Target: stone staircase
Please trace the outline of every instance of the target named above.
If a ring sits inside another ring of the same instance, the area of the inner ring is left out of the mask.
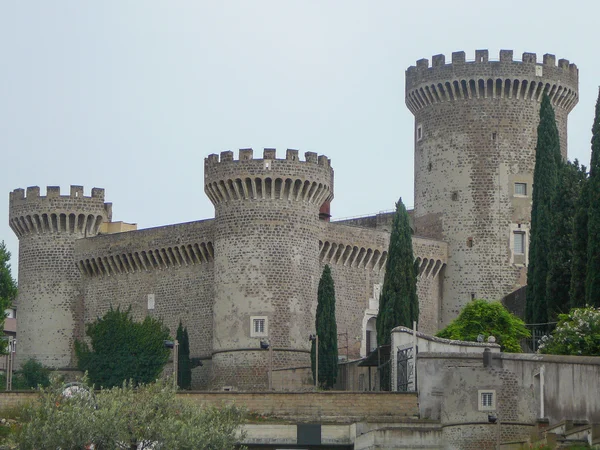
[[[546,445],[551,448],[556,449],[567,448],[585,448],[600,449],[600,424],[591,424],[586,420],[565,420],[551,426],[537,429],[532,435],[531,441],[534,446]]]

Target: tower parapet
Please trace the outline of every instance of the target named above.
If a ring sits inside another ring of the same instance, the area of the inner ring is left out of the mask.
[[[41,196],[39,187],[35,186],[24,189],[16,189],[9,195],[9,224],[19,239],[19,288],[18,295],[19,315],[18,364],[33,357],[43,364],[58,369],[72,368],[74,364],[73,355],[73,340],[83,336],[83,307],[80,289],[80,275],[75,263],[73,253],[75,240],[96,235],[102,222],[111,220],[113,204],[104,202],[104,189],[94,188],[90,196],[83,196],[83,186],[71,186],[69,195],[61,196],[59,187],[48,186],[46,196]]]
[[[299,159],[297,150],[287,149],[286,159],[276,159],[276,149],[265,148],[262,159],[253,159],[253,149],[239,149],[239,160],[234,160],[232,151],[223,151],[220,155],[212,154],[205,159],[205,192],[214,205],[237,200],[288,200],[301,201],[315,204],[319,207],[333,197],[333,172],[328,157],[312,152],[305,152],[305,162]]]
[[[548,95],[554,107],[563,158],[567,156],[567,116],[578,102],[578,70],[576,65],[550,54],[544,55],[540,63],[535,53],[523,53],[521,61],[515,61],[511,50],[501,50],[497,61],[490,60],[488,50],[476,50],[474,61],[466,61],[465,52],[454,52],[448,65],[444,55],[433,55],[431,66],[428,59],[422,59],[406,70],[406,105],[415,116],[414,153],[415,182],[414,223],[416,234],[447,241],[449,257],[444,276],[442,315],[442,326],[458,315],[461,308],[473,298],[499,299],[526,284],[527,247],[531,209],[531,198],[540,103],[544,94]]]
[[[264,149],[263,159],[254,159],[252,149],[241,149],[237,160],[230,151],[208,156],[205,160],[205,192],[215,206],[214,239],[214,257],[215,289],[212,363],[213,375],[212,388],[219,389],[227,385],[237,389],[265,389],[268,385],[268,358],[260,343],[265,339],[273,349],[273,364],[275,368],[310,365],[309,335],[314,332],[314,314],[320,270],[319,259],[319,238],[323,223],[319,218],[320,207],[333,198],[333,172],[328,158],[311,152],[305,153],[304,162],[299,159],[297,150],[287,150],[285,159],[277,159],[275,149]]]
[[[563,109],[570,112],[578,102],[578,67],[565,59],[559,59],[557,66],[555,54],[544,54],[542,63],[538,63],[536,53],[523,53],[521,61],[513,61],[513,50],[501,50],[497,61],[490,60],[488,50],[475,50],[475,61],[467,62],[463,51],[452,53],[452,63],[446,64],[445,55],[433,55],[431,66],[428,59],[422,59],[416,62],[416,66],[409,67],[406,72],[406,104],[413,114],[421,109],[438,103],[484,99],[502,99],[540,101],[544,93],[548,95],[554,107]]]

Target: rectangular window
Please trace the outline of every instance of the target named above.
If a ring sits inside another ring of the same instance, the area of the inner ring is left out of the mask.
[[[481,402],[483,407],[490,407],[492,406],[493,394],[491,393],[482,393],[481,396]]]
[[[265,319],[254,319],[254,333],[264,333],[264,331]]]
[[[250,326],[251,326],[250,333],[250,337],[268,337],[268,320],[266,316],[252,316]]]
[[[422,125],[418,125],[417,128],[416,133],[417,141],[419,141],[421,140],[423,136],[422,129]]]
[[[479,403],[478,408],[481,411],[492,411],[496,410],[496,396],[495,390],[478,390],[478,398],[479,396],[478,403]]]
[[[515,183],[514,186],[514,194],[517,196],[527,196],[527,183]]]
[[[514,237],[514,254],[517,255],[524,255],[525,253],[525,232],[520,231],[516,231],[513,233]]]

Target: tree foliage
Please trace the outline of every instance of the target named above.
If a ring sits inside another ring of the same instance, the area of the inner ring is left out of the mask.
[[[419,307],[416,288],[417,280],[412,245],[412,235],[409,222],[409,217],[403,202],[401,198],[396,204],[396,211],[393,221],[388,252],[384,281],[379,300],[379,313],[377,319],[377,336],[379,345],[389,345],[391,338],[391,330],[398,326],[413,327],[413,321],[418,321],[419,313]]]
[[[36,389],[39,387],[47,387],[50,383],[50,379],[51,369],[43,365],[34,359],[30,359],[22,364],[21,368],[13,374],[12,383],[12,390],[25,390]],[[0,374],[0,390],[5,389],[6,385],[6,372]]]
[[[243,420],[244,412],[235,406],[211,407],[200,407],[178,398],[170,380],[162,380],[154,383],[135,386],[131,382],[95,393],[78,386],[67,389],[59,383],[53,383],[49,388],[42,390],[39,401],[27,407],[24,412],[24,425],[19,437],[19,448],[24,450],[46,448],[79,449],[88,448],[92,442],[96,450],[111,449],[234,449],[239,438],[236,434]]]
[[[587,265],[588,218],[589,198],[589,179],[585,176],[582,180],[581,191],[576,205],[576,209],[573,220],[572,245],[571,275],[570,290],[570,308],[585,306],[585,289]],[[581,170],[585,171],[583,165]]]
[[[177,383],[180,389],[184,389],[188,390],[191,389],[191,381],[192,377],[191,370],[190,349],[189,344],[189,337],[187,327],[183,327],[181,320],[177,330],[176,338],[179,342]]]
[[[586,283],[585,288],[585,300],[588,305],[600,306],[600,90],[597,102],[594,121],[592,131],[592,147],[590,167],[589,184],[588,234],[587,257]]]
[[[85,342],[76,341],[75,347],[79,369],[88,372],[91,382],[98,386],[105,387],[112,387],[121,385],[125,380],[132,380],[135,384],[152,382],[159,376],[169,357],[170,350],[164,347],[164,340],[169,340],[169,330],[159,321],[152,317],[148,316],[141,322],[135,322],[130,315],[130,308],[126,311],[111,308],[105,315],[87,326],[86,333],[90,339],[91,347]]]
[[[573,218],[576,214],[578,201],[582,186],[586,179],[586,167],[580,166],[576,159],[573,163],[560,161],[558,169],[558,182],[551,209],[553,213],[551,218],[550,241],[552,243],[548,257],[548,270],[546,282],[546,297],[548,320],[550,322],[556,321],[559,314],[568,312],[570,308],[570,289],[572,276],[571,271],[573,263],[574,248],[573,244],[574,222]]]
[[[17,291],[17,284],[11,273],[11,266],[9,263],[11,254],[7,249],[3,240],[0,244],[0,311],[3,312],[11,306],[13,301],[16,299]],[[5,315],[0,313],[0,326],[4,329]],[[0,346],[0,354],[6,354],[6,350],[4,346]]]
[[[520,340],[531,335],[523,321],[512,314],[499,302],[489,302],[485,300],[476,299],[467,304],[456,318],[445,328],[437,333],[437,336],[448,339],[468,341],[477,341],[477,336],[482,335],[486,341],[489,336],[494,336],[502,351],[507,352],[521,352]]]
[[[318,376],[320,388],[331,389],[336,382],[338,370],[338,358],[337,327],[335,311],[335,288],[330,267],[325,264],[318,288],[318,301],[316,315],[316,332],[318,336]],[[313,340],[311,350],[311,364],[313,379],[315,379],[316,373],[316,349],[315,342]]]
[[[548,323],[548,307],[546,299],[547,290],[546,285],[549,263],[548,259],[552,245],[551,238],[552,216],[552,203],[555,197],[558,180],[558,168],[561,163],[560,144],[558,130],[556,124],[554,111],[547,95],[543,95],[540,110],[540,120],[537,131],[536,159],[534,172],[529,253],[529,263],[527,277],[526,308],[525,316],[528,323]]]
[[[593,356],[600,356],[600,308],[588,307],[581,308],[574,308],[567,314],[561,314],[559,317],[559,323],[551,335],[542,337],[539,347],[540,353],[566,355]]]

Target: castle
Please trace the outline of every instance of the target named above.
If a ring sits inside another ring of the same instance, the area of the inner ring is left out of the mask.
[[[190,332],[191,356],[203,359],[204,366],[194,369],[194,388],[261,389],[267,385],[268,354],[259,347],[262,339],[272,346],[274,368],[307,366],[309,362],[309,335],[314,332],[317,286],[324,264],[330,264],[336,287],[338,333],[343,334],[350,359],[364,356],[376,346],[376,321],[379,291],[384,275],[392,213],[335,222],[329,221],[329,205],[334,195],[334,176],[330,159],[308,151],[302,160],[295,149],[278,156],[275,149],[265,149],[259,157],[250,149],[240,149],[237,160],[230,150],[205,158],[204,191],[215,207],[215,218],[142,230],[112,221],[111,204],[105,202],[104,190],[94,188],[88,198],[80,186],[71,186],[70,194],[61,196],[58,187],[48,187],[44,197],[37,186],[10,192],[10,226],[19,238],[18,361],[34,357],[44,364],[62,370],[74,368],[73,341],[84,337],[85,324],[104,314],[111,306],[131,307],[136,320],[150,314],[162,319],[174,333],[180,319]],[[499,299],[526,284],[527,246],[539,105],[543,94],[548,94],[555,109],[563,157],[567,147],[567,116],[578,101],[578,67],[547,53],[539,64],[535,54],[524,53],[521,61],[513,61],[513,51],[502,50],[498,61],[489,61],[487,50],[477,50],[474,61],[466,62],[465,52],[454,52],[448,65],[443,54],[420,60],[406,70],[406,104],[415,117],[413,251],[419,264],[418,291],[420,306],[419,330],[431,333],[448,323],[473,298]]]

